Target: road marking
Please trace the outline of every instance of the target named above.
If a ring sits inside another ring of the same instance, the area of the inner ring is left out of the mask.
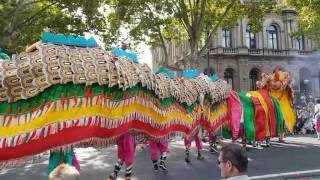
[[[261,179],[265,178],[280,177],[284,176],[299,175],[304,174],[315,173],[319,173],[320,171],[320,169],[314,169],[314,170],[298,171],[289,172],[285,173],[271,174],[264,175],[254,176],[250,177],[250,179]]]

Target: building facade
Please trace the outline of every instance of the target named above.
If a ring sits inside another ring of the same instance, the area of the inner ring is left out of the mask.
[[[303,94],[315,97],[320,97],[320,56],[316,52],[317,46],[313,41],[306,38],[302,35],[298,38],[294,38],[290,35],[296,30],[297,25],[296,20],[296,12],[290,9],[284,9],[281,14],[276,15],[271,13],[264,16],[262,30],[258,33],[254,33],[250,31],[249,20],[245,18],[238,21],[233,29],[219,28],[215,36],[211,39],[211,43],[209,51],[209,57],[204,54],[203,59],[199,60],[200,68],[201,73],[208,68],[213,68],[218,75],[226,80],[236,90],[247,91],[256,89],[256,82],[260,77],[261,73],[270,73],[277,66],[286,71],[290,71],[294,79],[294,90],[297,95]],[[174,41],[169,41],[167,45],[169,56],[169,66],[179,67],[179,62],[190,53],[187,43],[177,46]],[[161,57],[161,49],[153,50],[153,59],[158,61]],[[158,68],[159,64],[154,61],[153,65],[154,69]]]

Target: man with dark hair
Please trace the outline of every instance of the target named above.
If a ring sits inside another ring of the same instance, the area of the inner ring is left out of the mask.
[[[246,150],[240,146],[232,143],[233,144],[224,145],[226,146],[222,147],[218,158],[218,165],[220,169],[221,177],[228,180],[249,180],[249,177],[245,174],[247,169],[248,164],[248,160],[246,152]]]

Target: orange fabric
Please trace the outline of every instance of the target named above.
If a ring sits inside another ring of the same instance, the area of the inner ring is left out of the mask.
[[[267,90],[262,90],[262,89],[258,91],[263,97],[268,107],[269,111],[269,119],[268,119],[269,124],[268,128],[269,127],[270,136],[273,137],[277,136],[276,135],[276,122],[274,108],[273,103],[271,99]]]

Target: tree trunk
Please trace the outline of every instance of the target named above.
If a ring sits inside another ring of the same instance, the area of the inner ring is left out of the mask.
[[[165,42],[165,41],[160,30],[160,28],[158,28],[158,33],[161,44],[161,46],[164,52],[165,57],[164,62],[163,62],[158,63],[163,65],[161,66],[168,67],[169,65],[169,58],[167,48]]]
[[[190,51],[191,53],[189,58],[188,59],[187,66],[190,66],[188,67],[184,67],[188,69],[198,68],[199,64],[198,59],[198,39],[196,33],[192,33],[192,35],[189,42],[190,44]]]

